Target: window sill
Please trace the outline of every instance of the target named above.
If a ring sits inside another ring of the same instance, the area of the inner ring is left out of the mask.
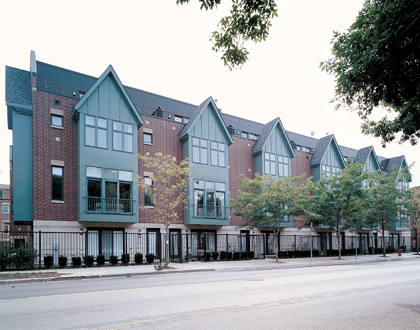
[[[59,129],[63,130],[64,128],[60,126],[57,126],[51,125],[51,128]]]
[[[64,201],[52,200],[51,201],[52,203],[59,204],[64,204]]]
[[[154,209],[154,206],[144,206],[144,208],[150,209]]]
[[[152,146],[154,144],[152,143],[143,142],[144,145],[147,145]]]

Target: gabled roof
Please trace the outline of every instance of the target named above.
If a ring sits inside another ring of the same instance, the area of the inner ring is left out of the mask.
[[[107,69],[104,72],[90,88],[87,92],[78,103],[77,103],[72,111],[72,115],[78,117],[79,110],[86,101],[91,95],[105,79],[109,76],[113,77],[118,87],[129,105],[133,115],[138,120],[137,125],[143,125],[143,121],[141,117],[129,96],[112,66],[113,65],[109,65]]]
[[[310,165],[311,167],[315,167],[319,166],[324,156],[326,151],[331,144],[333,144],[336,148],[339,154],[339,158],[341,162],[343,168],[345,168],[345,165],[341,151],[339,147],[335,138],[334,134],[332,134],[319,139],[314,151],[314,154],[310,161]]]
[[[27,115],[32,115],[32,100],[31,77],[30,72],[11,67],[6,66],[5,75],[5,80],[6,84],[5,89],[5,94],[6,104],[8,111],[8,129],[13,129],[12,114],[13,109],[19,113]]]
[[[279,127],[282,134],[286,141],[286,144],[288,148],[292,155],[292,158],[296,156],[294,152],[287,134],[282,124],[281,120],[277,117],[265,125],[252,149],[252,152],[254,156],[258,155],[261,153],[264,146],[267,141],[267,140],[273,131],[276,127]]]
[[[381,169],[378,159],[374,150],[373,146],[369,146],[358,150],[357,154],[354,161],[357,163],[364,165],[366,165],[366,163],[371,153],[373,153],[375,162],[379,170],[380,169]]]
[[[211,105],[210,109],[213,109],[214,113],[215,113],[221,127],[226,136],[229,145],[233,143],[233,139],[228,131],[225,123],[212,97],[210,95],[205,101],[201,103],[193,114],[188,122],[181,130],[178,135],[181,142],[185,142],[187,140],[192,128],[196,122],[198,117],[200,113],[210,105]]]
[[[408,166],[405,156],[403,155],[404,156],[400,156],[387,159],[383,160],[380,164],[381,170],[385,171],[390,174],[393,170],[393,166],[395,165],[399,171]],[[411,174],[410,177],[409,182],[411,182],[412,181]]]

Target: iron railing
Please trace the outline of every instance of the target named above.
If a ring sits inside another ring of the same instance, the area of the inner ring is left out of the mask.
[[[10,256],[17,249],[35,249],[37,253],[36,268],[44,268],[44,256],[52,256],[54,260],[53,264],[57,266],[59,257],[66,257],[68,266],[72,265],[74,259],[80,257],[83,266],[86,255],[92,255],[94,259],[99,255],[104,255],[105,260],[109,261],[112,254],[118,258],[120,264],[134,264],[136,254],[142,253],[144,263],[148,254],[153,254],[153,260],[160,261],[166,259],[166,241],[169,241],[169,258],[174,261],[182,262],[194,259],[204,259],[210,256],[204,252],[219,252],[224,251],[233,253],[238,251],[253,252],[253,258],[263,258],[275,254],[274,236],[271,232],[257,235],[251,234],[217,234],[213,232],[195,232],[183,234],[179,231],[170,231],[169,236],[160,233],[155,230],[144,233],[130,233],[119,230],[100,231],[96,230],[75,232],[0,232],[0,264],[4,256]],[[415,251],[415,240],[410,237],[388,236],[383,240],[381,236],[346,236],[337,240],[335,236],[321,235],[314,236],[304,235],[279,235],[280,242],[278,249],[281,258],[310,256],[311,245],[315,256],[330,256],[337,255],[340,243],[343,255],[355,255],[357,245],[357,254],[381,254],[385,245],[388,254],[402,247],[404,252]],[[13,269],[13,265],[9,265],[7,269]]]
[[[98,213],[115,213],[132,214],[133,210],[132,206],[134,201],[129,199],[108,198],[100,197],[93,197],[89,196],[85,197],[86,203],[85,207],[86,207],[87,212]]]

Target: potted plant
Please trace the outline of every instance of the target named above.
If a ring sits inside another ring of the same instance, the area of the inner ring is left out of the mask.
[[[46,268],[50,268],[53,264],[53,256],[51,255],[45,255],[44,258],[44,264]]]
[[[96,259],[96,261],[99,266],[103,266],[105,263],[105,257],[102,253],[101,255],[98,255]]]
[[[94,257],[92,255],[88,255],[84,257],[84,261],[85,265],[89,267],[93,266],[94,261]]]
[[[136,253],[135,256],[135,264],[137,265],[141,265],[143,262],[143,254],[141,253]]]
[[[111,265],[116,265],[118,262],[118,257],[114,255],[111,255],[110,257],[110,261]]]
[[[73,267],[80,267],[81,265],[81,257],[72,257],[72,263]]]
[[[123,264],[128,264],[130,260],[130,255],[127,253],[123,254],[122,253],[121,260]]]
[[[154,262],[155,255],[153,253],[150,253],[146,254],[146,260],[148,264],[150,264]]]
[[[62,267],[66,267],[67,263],[67,257],[65,256],[59,256],[59,266]]]
[[[218,258],[219,256],[219,253],[216,251],[213,251],[212,253],[212,257],[215,262]]]

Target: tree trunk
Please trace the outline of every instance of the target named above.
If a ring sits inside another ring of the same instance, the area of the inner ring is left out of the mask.
[[[384,226],[382,226],[382,230],[383,244],[383,257],[387,256],[386,255],[386,246],[385,237],[385,233]]]
[[[169,225],[165,224],[164,226],[165,230],[165,261],[169,263],[170,258],[169,244]]]
[[[279,236],[279,232],[274,232],[275,236],[275,245],[274,249],[275,247],[276,262],[278,262],[278,251],[279,241],[278,243]]]

